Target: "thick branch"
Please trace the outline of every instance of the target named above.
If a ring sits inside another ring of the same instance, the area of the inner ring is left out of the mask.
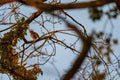
[[[40,10],[49,11],[57,10],[62,9],[76,9],[80,8],[78,9],[83,8],[87,8],[95,6],[104,6],[106,4],[113,3],[114,1],[115,0],[110,0],[106,1],[100,0],[95,1],[83,2],[77,3],[71,4],[73,3],[67,4],[69,3],[63,4],[57,4],[59,5],[55,4],[48,4],[44,3],[39,0],[1,0],[0,3],[0,5],[2,5],[6,3],[13,2],[19,2],[24,4],[30,6],[34,7]]]
[[[83,45],[82,50],[79,57],[77,58],[72,67],[63,78],[63,80],[70,80],[75,74],[79,69],[84,61],[85,60],[85,56],[86,57],[91,45],[91,39],[93,38],[89,37],[85,37],[84,34],[83,36],[80,30],[74,25],[71,24],[66,21],[68,28],[71,28],[77,35],[78,33],[79,39],[80,37],[83,42]]]
[[[19,1],[20,0],[0,0],[0,5],[3,5],[7,3]]]
[[[90,48],[91,44],[91,40],[89,38],[86,43],[87,44],[84,44],[82,51],[80,54],[80,55],[75,61],[72,67],[67,73],[63,79],[64,80],[70,80],[75,74],[79,69],[84,61],[85,58]]]
[[[34,6],[38,9],[42,9],[48,11],[56,10],[65,9],[75,9],[88,8],[95,6],[97,7],[98,6],[103,6],[107,4],[115,2],[113,0],[104,2],[104,1],[103,1],[100,0],[96,1],[83,2],[72,4],[60,4],[58,5],[54,4],[56,5],[49,4],[45,4]]]
[[[30,23],[41,14],[42,14],[43,11],[42,10],[38,10],[38,11],[32,14],[25,22],[25,23],[29,24]]]
[[[119,10],[120,12],[120,0],[115,0],[117,7]]]

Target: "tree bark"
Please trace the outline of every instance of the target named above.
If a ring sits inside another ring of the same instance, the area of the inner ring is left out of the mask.
[[[120,10],[120,0],[115,0],[116,4],[118,9]]]
[[[19,1],[17,0],[0,0],[0,5],[6,4],[7,3]]]

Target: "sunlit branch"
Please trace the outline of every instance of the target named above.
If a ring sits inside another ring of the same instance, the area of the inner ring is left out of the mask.
[[[50,11],[64,9],[76,9],[80,8],[78,9],[83,8],[87,8],[95,6],[97,7],[98,6],[104,6],[105,4],[112,3],[115,1],[113,0],[109,0],[105,1],[99,0],[95,1],[83,2],[76,3],[72,4],[74,3],[59,4],[58,5],[54,4],[50,4],[42,3],[41,1],[37,0],[4,0],[6,1],[2,0],[0,3],[1,5],[11,2],[19,2],[29,6],[32,6],[40,10],[46,11]]]
[[[45,4],[39,2],[40,1],[36,1],[32,0],[27,2],[27,0],[23,1],[25,0],[22,1],[26,2],[22,4],[24,4],[35,7],[35,8],[46,11],[58,10],[63,9],[74,9],[83,8],[87,8],[95,6],[102,6],[109,3],[113,3],[115,1],[113,0],[103,1],[99,0],[95,1],[83,2],[71,4],[72,3],[68,4],[57,4],[59,5],[53,4],[47,4],[43,3]],[[41,5],[36,5],[39,3]],[[37,4],[34,2],[38,2]],[[23,3],[20,1],[19,1],[19,2]],[[31,3],[32,3],[32,4],[31,5]]]

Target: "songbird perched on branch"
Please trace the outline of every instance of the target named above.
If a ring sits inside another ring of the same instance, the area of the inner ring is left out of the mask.
[[[39,38],[39,35],[35,32],[32,30],[28,30],[30,31],[30,35],[31,37],[34,41]]]

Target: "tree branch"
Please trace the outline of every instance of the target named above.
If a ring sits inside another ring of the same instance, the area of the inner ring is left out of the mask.
[[[115,0],[117,7],[119,10],[120,12],[120,0]]]
[[[103,6],[107,4],[115,2],[113,0],[104,2],[105,1],[97,0],[99,1],[95,1],[83,2],[71,4],[72,3],[68,4],[69,3],[63,4],[58,4],[60,5],[53,4],[55,5],[51,4],[45,4],[34,6],[38,9],[42,9],[46,11],[58,10],[63,9],[76,9],[89,8],[95,6],[95,7],[99,6]]]
[[[91,45],[92,37],[91,35],[91,37],[87,37],[83,36],[79,29],[74,25],[71,24],[66,21],[67,25],[67,27],[72,29],[77,35],[78,33],[79,39],[80,37],[83,43],[82,51],[81,51],[80,55],[75,61],[72,67],[63,78],[63,80],[70,80],[75,74],[81,66],[85,59],[85,57],[86,57]]]
[[[36,8],[40,10],[46,11],[50,11],[62,9],[74,9],[87,8],[95,6],[97,7],[98,6],[103,6],[107,4],[112,3],[115,1],[113,0],[109,0],[105,1],[99,0],[95,1],[83,2],[76,3],[72,4],[74,3],[59,4],[50,4],[44,3],[39,0],[1,0],[0,2],[0,6],[1,5],[12,2],[19,2],[24,4],[25,5],[31,6]]]

